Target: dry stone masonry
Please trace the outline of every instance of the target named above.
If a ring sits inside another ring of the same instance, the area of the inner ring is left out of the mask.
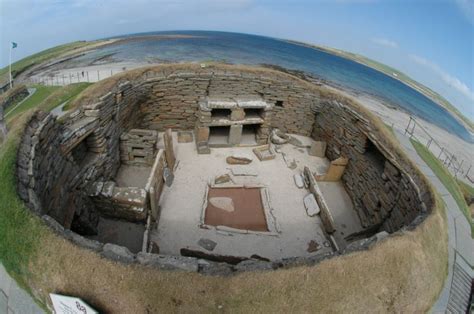
[[[60,121],[49,114],[38,112],[32,116],[24,132],[17,156],[18,194],[31,210],[41,216],[59,233],[78,244],[122,262],[136,262],[161,268],[197,271],[206,274],[226,274],[247,270],[264,270],[304,263],[310,265],[340,253],[333,240],[334,253],[286,259],[272,262],[253,259],[235,262],[231,265],[191,257],[159,255],[148,241],[147,232],[160,218],[160,200],[164,184],[171,186],[176,160],[171,131],[179,131],[178,142],[195,141],[197,151],[203,155],[220,146],[254,145],[256,157],[263,161],[276,157],[268,144],[273,141],[277,146],[289,141],[298,148],[314,156],[330,158],[331,165],[326,173],[312,173],[306,167],[303,175],[293,179],[298,188],[308,187],[310,192],[304,201],[309,215],[320,215],[327,237],[332,240],[336,225],[318,186],[318,180],[342,180],[353,202],[364,231],[352,239],[351,248],[363,249],[374,243],[375,234],[382,231],[392,233],[419,222],[431,206],[432,196],[409,162],[400,158],[369,117],[348,100],[321,92],[321,88],[282,72],[267,69],[220,65],[207,66],[187,65],[166,65],[133,71],[116,76],[95,85],[95,93],[83,98],[75,110]],[[88,240],[82,236],[97,234],[100,216],[146,224],[142,253],[134,254],[124,247]],[[150,174],[145,187],[117,186],[114,180],[121,165],[149,167]],[[311,136],[315,141],[311,147],[303,145],[285,133]],[[213,243],[202,238],[199,242],[207,251],[213,251]],[[245,142],[248,133],[255,135],[255,143]],[[161,150],[157,132],[165,132]],[[216,184],[229,181],[222,176],[214,179]],[[237,176],[240,168],[234,166],[232,173]],[[243,160],[234,156],[231,162]]]

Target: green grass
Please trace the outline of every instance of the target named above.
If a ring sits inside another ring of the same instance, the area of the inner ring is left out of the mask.
[[[80,83],[63,87],[55,87],[35,86],[38,91],[19,107],[8,117],[11,127],[6,141],[0,147],[0,260],[8,272],[17,282],[23,288],[30,292],[26,279],[31,275],[29,271],[29,264],[35,257],[38,251],[38,246],[42,238],[46,234],[47,230],[36,216],[31,215],[30,211],[19,198],[16,189],[16,157],[18,145],[20,144],[22,131],[33,109],[38,109],[49,111],[63,102],[74,98],[83,90],[91,84],[87,83]],[[44,304],[39,303],[43,308]]]
[[[84,83],[74,83],[58,89],[53,92],[38,105],[45,111],[50,111],[63,103],[67,101],[68,103],[64,106],[63,110],[68,110],[68,104],[73,100],[85,89],[93,83],[82,82]]]
[[[67,86],[50,96],[52,98],[50,101],[50,105],[45,105],[46,110],[50,111],[67,100],[69,102],[64,106],[63,110],[65,111],[70,110],[69,105],[82,91],[93,83],[82,82],[84,83],[78,83],[72,84]],[[46,98],[45,102],[49,100]]]
[[[17,195],[16,188],[15,168],[17,148],[20,141],[21,132],[25,123],[26,119],[21,119],[24,121],[18,121],[10,132],[5,143],[0,148],[0,240],[0,258],[6,269],[18,275],[23,275],[27,267],[28,262],[35,251],[36,244],[42,232],[38,219],[31,215]]]
[[[465,199],[470,198],[474,199],[474,187],[458,179],[457,182],[465,198]]]
[[[391,133],[395,138],[396,136],[395,132],[392,126],[386,123],[384,123],[384,125]]]
[[[57,86],[49,86],[35,85],[31,87],[36,87],[36,92],[30,97],[24,101],[21,105],[16,108],[12,107],[5,113],[7,123],[9,123],[13,118],[19,114],[37,106],[38,105],[56,90],[61,88]]]
[[[426,163],[433,171],[438,178],[443,184],[450,193],[454,199],[458,206],[466,217],[471,225],[471,235],[474,235],[474,226],[472,223],[472,218],[467,204],[465,200],[462,192],[455,178],[451,174],[437,158],[422,144],[415,140],[411,139],[413,145],[418,154]]]

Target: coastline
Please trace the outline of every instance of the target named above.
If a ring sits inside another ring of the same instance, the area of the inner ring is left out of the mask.
[[[410,78],[414,83],[407,82],[399,77],[393,75],[360,60],[355,58],[351,58],[350,55],[356,55],[356,54],[333,48],[326,47],[292,40],[280,39],[293,44],[313,49],[315,49],[344,58],[368,67],[392,78],[400,82],[410,88],[415,90],[446,110],[454,118],[468,130],[474,137],[474,122],[472,121],[466,116],[460,112],[447,100],[443,98],[445,102],[449,104],[452,108],[443,103],[426,92],[424,88],[431,90],[430,88]],[[362,56],[360,56],[376,63],[381,63],[363,56]],[[407,75],[395,69],[393,70],[408,77]],[[384,65],[384,66],[391,68],[390,66]],[[437,94],[436,92],[432,91],[432,92]]]

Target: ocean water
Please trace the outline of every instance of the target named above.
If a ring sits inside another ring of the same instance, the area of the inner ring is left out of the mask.
[[[119,37],[131,37],[140,35],[161,34],[185,34],[197,37],[160,40],[148,40],[128,41],[105,47],[76,59],[74,63],[88,62],[102,56],[109,56],[118,61],[188,62],[221,61],[230,63],[256,65],[263,64],[271,64],[294,70],[303,71],[311,75],[357,91],[370,94],[384,99],[394,106],[399,107],[440,127],[450,132],[469,142],[474,143],[474,136],[457,120],[446,110],[415,90],[395,79],[373,69],[358,63],[320,50],[291,43],[282,40],[260,36],[235,33],[200,31],[178,31],[174,32],[157,32],[128,35]]]

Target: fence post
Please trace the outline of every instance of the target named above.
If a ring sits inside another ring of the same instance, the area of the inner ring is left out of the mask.
[[[87,75],[87,82],[91,82],[89,80],[89,75],[88,71],[86,71]]]
[[[405,136],[408,132],[408,130],[410,126],[412,119],[410,115],[409,119],[410,117],[408,124],[405,129]]]
[[[441,147],[441,150],[438,156],[438,160],[439,158],[441,161],[441,156],[444,151],[444,147]]]
[[[99,70],[97,70],[97,73],[98,81],[100,81],[100,77]]]

